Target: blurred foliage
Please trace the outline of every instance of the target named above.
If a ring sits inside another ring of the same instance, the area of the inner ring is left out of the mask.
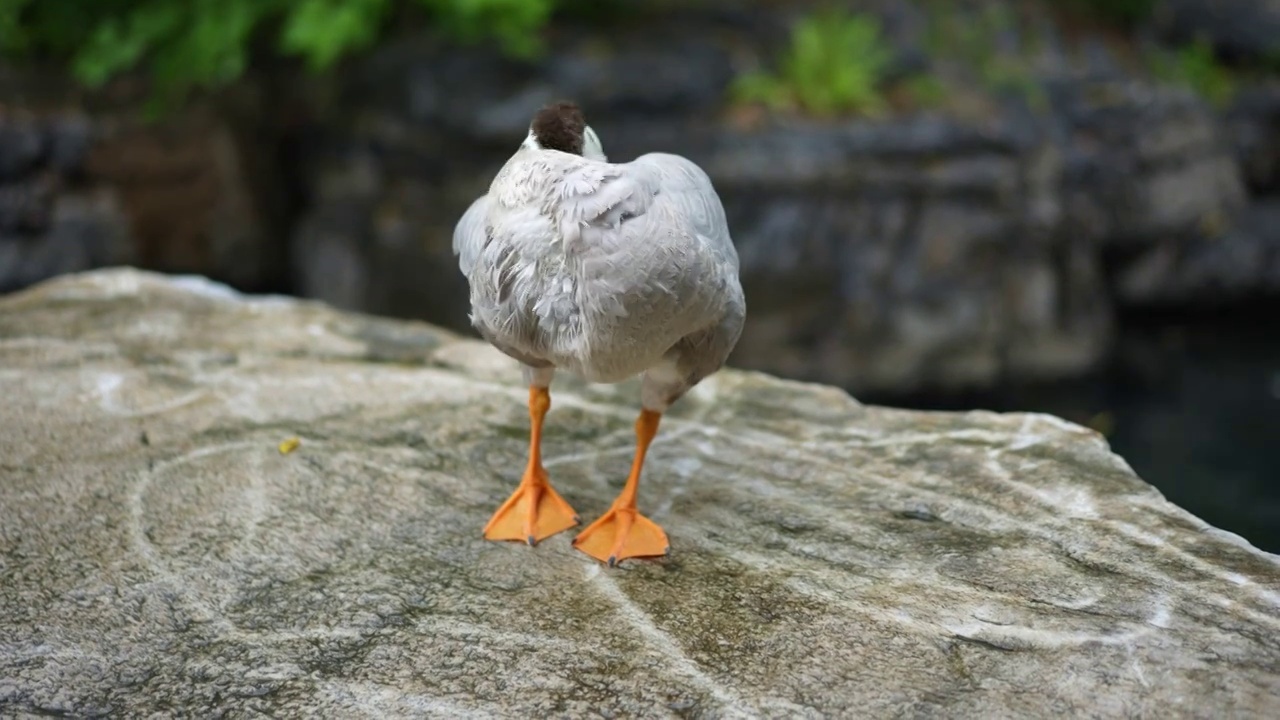
[[[377,42],[407,17],[421,18],[445,36],[466,43],[493,41],[509,55],[532,58],[544,50],[540,32],[554,13],[600,26],[628,18],[646,7],[655,12],[680,0],[629,2],[601,0],[0,0],[0,56],[37,58],[66,63],[78,81],[95,88],[128,71],[143,70],[149,76],[154,110],[172,106],[193,89],[215,89],[238,79],[263,52],[296,59],[317,73]],[[1034,61],[1041,39],[1036,28],[1020,27],[1016,2],[964,2],[960,0],[924,0],[929,27],[926,43],[935,70],[903,76],[895,69],[895,54],[875,16],[835,7],[805,15],[791,30],[790,42],[772,70],[743,75],[730,87],[733,100],[819,116],[846,114],[878,115],[900,100],[927,105],[945,102],[952,79],[943,68],[948,62],[961,66],[960,79],[989,93],[1021,95],[1033,108],[1045,105],[1044,88],[1035,76]],[[1231,98],[1236,83],[1205,44],[1199,43],[1151,54],[1150,68],[1162,80],[1179,83],[1220,104]],[[1159,0],[1039,0],[1052,6],[1129,27],[1149,19]],[[1280,67],[1279,53],[1269,67]]]
[[[93,88],[128,70],[145,67],[149,72],[156,101],[166,105],[195,88],[218,88],[240,77],[248,66],[255,40],[264,34],[274,37],[274,50],[284,56],[298,57],[314,70],[324,70],[349,53],[365,48],[377,40],[394,16],[408,4],[425,11],[432,23],[449,36],[468,42],[494,38],[508,54],[527,57],[542,51],[539,32],[555,8],[558,0],[0,0],[0,54],[11,57],[41,57],[69,64],[76,79]]]
[[[925,107],[932,107],[941,105],[945,102],[947,91],[945,84],[936,76],[931,74],[917,73],[908,77],[902,82],[902,86],[905,90],[909,99],[917,105]]]
[[[774,110],[785,109],[801,110],[815,116],[830,116],[845,112],[874,115],[886,109],[885,84],[893,58],[893,50],[882,40],[880,23],[873,16],[833,8],[816,12],[799,20],[792,29],[790,45],[781,57],[777,72],[755,72],[738,77],[729,90],[736,101],[747,103],[761,103]]]
[[[951,0],[929,0],[926,7],[927,24],[925,44],[933,59],[958,64],[967,80],[976,82],[990,93],[1020,97],[1032,110],[1044,110],[1048,105],[1048,98],[1042,83],[1035,73],[1034,57],[1041,52],[1043,39],[1034,27],[1024,27],[1012,6],[1005,4],[962,5]]]
[[[1173,50],[1162,50],[1151,53],[1150,64],[1153,74],[1161,80],[1186,87],[1220,108],[1225,106],[1234,98],[1237,87],[1235,74],[1219,61],[1211,44],[1206,41],[1198,41]]]

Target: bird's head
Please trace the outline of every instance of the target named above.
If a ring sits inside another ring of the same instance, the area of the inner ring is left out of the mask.
[[[559,101],[547,105],[538,110],[533,117],[524,146],[534,148],[560,151],[602,161],[607,160],[599,138],[590,126],[586,124],[584,115],[578,105],[569,101]]]

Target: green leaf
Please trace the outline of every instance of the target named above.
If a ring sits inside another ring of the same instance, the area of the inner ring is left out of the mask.
[[[760,103],[777,110],[788,103],[788,93],[785,84],[778,77],[765,73],[749,73],[736,78],[731,85],[730,91],[740,102],[749,103]]]
[[[34,0],[0,0],[0,54],[15,55],[26,51],[30,45],[29,39],[20,24],[23,12]]]
[[[1219,107],[1225,106],[1235,95],[1237,88],[1236,80],[1230,71],[1219,62],[1211,43],[1198,41],[1171,52],[1157,52],[1151,57],[1150,64],[1154,75],[1163,81],[1185,87],[1198,94]]]
[[[281,48],[286,52],[303,56],[310,68],[317,71],[330,67],[336,60],[352,51],[369,46],[378,36],[391,6],[389,0],[301,0],[294,4],[285,22],[280,41]]]
[[[749,75],[739,79],[731,90],[741,102],[757,102],[776,108],[795,102],[805,111],[816,116],[829,116],[844,112],[853,112],[870,115],[878,114],[887,107],[883,85],[894,54],[882,40],[880,23],[870,15],[849,13],[839,9],[830,9],[804,17],[791,30],[791,45],[780,60],[778,75]]]
[[[519,57],[533,57],[544,51],[543,42],[538,32],[548,21],[556,5],[555,0],[417,0],[430,10],[435,20],[448,34],[466,42],[475,42],[491,38],[497,40],[506,53]]]
[[[181,26],[185,14],[182,6],[160,0],[154,0],[136,7],[124,17],[106,19],[96,27],[84,46],[75,54],[72,66],[75,76],[82,82],[92,87],[100,85],[114,75],[135,65],[141,57],[155,46],[158,42]]]
[[[413,1],[429,9],[433,22],[445,33],[469,41],[494,40],[509,54],[528,57],[544,50],[540,34],[558,0],[0,0],[0,54],[13,57],[40,54],[67,63],[74,77],[87,86],[98,87],[123,72],[144,68],[149,72],[154,96],[149,106],[155,112],[180,102],[192,88],[218,88],[236,80],[247,70],[256,33],[279,22],[275,51],[300,58],[314,71],[329,68],[340,59],[370,47],[383,35],[393,11]]]

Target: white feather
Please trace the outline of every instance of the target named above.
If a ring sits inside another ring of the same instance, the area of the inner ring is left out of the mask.
[[[660,366],[663,371],[646,376],[646,404],[656,397],[675,398],[722,365],[740,335],[746,309],[738,276],[738,257],[730,237],[723,207],[707,175],[689,159],[666,153],[649,153],[629,163],[608,163],[595,131],[586,129],[583,156],[541,149],[531,134],[495,177],[488,193],[470,206],[455,228],[453,247],[470,285],[473,323],[498,348],[525,362],[549,363],[597,382],[615,382]]]

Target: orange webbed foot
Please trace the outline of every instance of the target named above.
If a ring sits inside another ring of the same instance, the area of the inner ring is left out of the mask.
[[[504,541],[520,541],[532,546],[546,538],[578,525],[580,520],[576,512],[546,481],[545,471],[527,471],[519,486],[494,514],[484,529],[484,537],[489,540]]]
[[[669,551],[669,542],[665,531],[658,525],[642,515],[634,508],[614,507],[584,529],[572,542],[575,548],[612,567],[626,558],[652,557],[665,556]]]

